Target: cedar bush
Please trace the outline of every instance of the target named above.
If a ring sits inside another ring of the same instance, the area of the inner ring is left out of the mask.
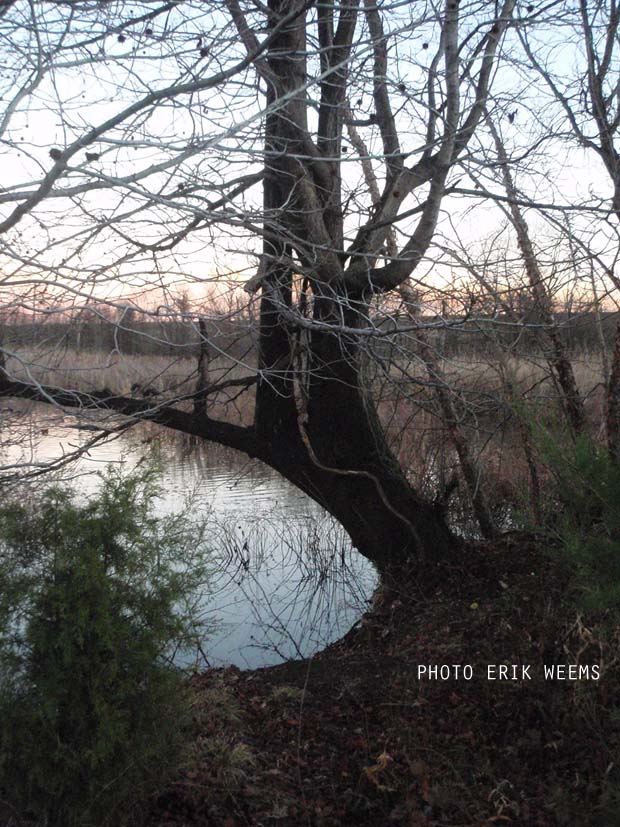
[[[580,595],[579,601],[583,609],[608,610],[617,619],[620,608],[620,464],[610,458],[606,451],[585,436],[580,436],[573,445],[568,441],[561,445],[547,436],[543,444],[543,453],[555,477],[557,486],[557,499],[562,506],[556,521],[556,529],[563,551],[576,579]]]
[[[127,476],[112,469],[102,476],[99,492],[87,503],[79,503],[72,492],[55,486],[26,503],[7,503],[0,508],[0,796],[24,821],[52,826],[120,824],[137,818],[131,807],[161,785],[182,759],[184,722],[189,712],[182,673],[170,664],[171,647],[186,647],[206,631],[182,606],[209,578],[203,528],[187,521],[185,514],[163,519],[153,516],[157,471],[150,469]]]

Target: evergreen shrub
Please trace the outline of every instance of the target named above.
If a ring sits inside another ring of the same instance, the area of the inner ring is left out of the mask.
[[[206,631],[185,608],[208,581],[209,566],[202,527],[188,521],[185,513],[165,519],[154,516],[157,472],[152,468],[128,476],[111,469],[103,475],[97,495],[80,504],[72,491],[54,486],[26,503],[5,503],[0,509],[0,799],[31,823],[54,826],[119,824],[130,818],[129,802],[135,803],[157,788],[181,761],[184,721],[188,707],[182,672],[169,663],[172,648],[188,646]]]

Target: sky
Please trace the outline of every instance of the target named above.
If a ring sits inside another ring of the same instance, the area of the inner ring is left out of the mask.
[[[150,290],[152,301],[159,302],[164,288],[183,284],[197,299],[213,280],[227,281],[237,271],[239,282],[253,274],[260,246],[261,187],[257,182],[236,203],[234,215],[212,210],[213,224],[188,236],[170,252],[153,253],[147,246],[184,228],[208,202],[217,201],[228,183],[261,168],[264,98],[249,69],[219,87],[183,96],[137,113],[73,156],[68,173],[56,184],[71,196],[47,199],[0,239],[3,296],[52,285],[52,294],[70,302],[98,298],[131,297]],[[195,1],[154,20],[142,19],[155,4],[118,2],[94,17],[77,7],[76,22],[69,33],[64,32],[63,10],[49,4],[20,4],[0,21],[0,32],[12,38],[7,61],[0,71],[0,88],[4,111],[0,149],[0,219],[14,209],[14,191],[32,191],[54,164],[49,149],[63,148],[151,91],[173,82],[200,81],[242,59],[245,53],[234,28],[221,11]],[[506,41],[505,52],[513,63],[495,76],[493,112],[510,152],[523,156],[551,126],[560,134],[539,144],[523,165],[516,182],[531,198],[569,206],[610,196],[609,180],[598,159],[566,139],[566,124],[560,121],[542,84],[524,69],[515,34]],[[401,129],[403,147],[413,162],[424,143],[422,92],[438,41],[437,17],[420,26],[418,4],[395,3],[384,15],[385,29],[395,33],[389,52],[389,79],[392,103]],[[496,206],[476,196],[459,194],[445,199],[437,239],[473,256],[494,236],[514,253],[514,240],[499,232],[506,219]],[[536,47],[548,57],[562,82],[580,70],[583,57],[561,27],[545,26]],[[476,138],[451,180],[470,193],[478,186],[501,192],[485,165],[489,140]],[[351,102],[356,120],[365,121],[373,112],[370,48],[364,40],[351,67]],[[415,276],[430,286],[452,281],[455,272],[453,263],[439,261],[436,247]],[[609,250],[618,240],[588,213],[573,219],[598,250]],[[343,141],[343,179],[352,198],[362,181],[359,161],[348,139]],[[376,126],[359,126],[381,181],[381,144]],[[531,210],[527,218],[541,239],[551,231]],[[365,216],[354,208],[347,227],[352,234]],[[416,224],[411,220],[398,223],[399,238],[404,239]],[[414,196],[402,204],[405,211],[417,203]],[[146,248],[136,253],[134,240],[139,239]],[[37,73],[49,65],[38,84]],[[38,20],[26,19],[33,9]],[[484,3],[476,13],[484,17]]]

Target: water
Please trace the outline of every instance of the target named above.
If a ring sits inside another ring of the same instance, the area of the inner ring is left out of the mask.
[[[75,481],[80,495],[86,496],[97,488],[97,473],[110,463],[122,463],[129,471],[157,446],[163,462],[162,496],[156,506],[165,515],[183,510],[190,498],[192,515],[208,521],[208,535],[214,551],[214,570],[207,597],[198,609],[207,621],[215,621],[217,630],[203,643],[200,653],[176,658],[183,664],[195,659],[198,666],[233,664],[245,669],[266,666],[291,658],[307,657],[341,637],[364,612],[378,581],[373,567],[353,549],[347,534],[322,508],[268,467],[233,451],[143,425],[103,442],[94,441],[95,431],[81,429],[77,420],[40,405],[11,411],[0,409],[0,464],[5,474],[26,466],[36,475],[51,461],[63,458],[55,476]],[[82,453],[76,461],[67,462],[76,451]]]

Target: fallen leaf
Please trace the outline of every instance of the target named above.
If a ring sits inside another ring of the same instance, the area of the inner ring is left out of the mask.
[[[375,785],[380,791],[389,790],[390,788],[380,783],[377,776],[389,766],[394,760],[390,754],[383,752],[376,758],[376,763],[368,767],[364,767],[363,771],[369,781]]]

